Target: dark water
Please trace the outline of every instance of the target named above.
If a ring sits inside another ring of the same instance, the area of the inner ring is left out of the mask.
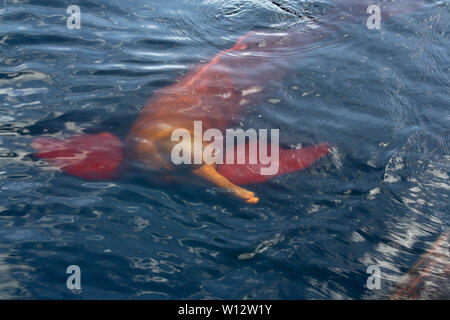
[[[340,24],[329,38],[308,47],[292,59],[285,79],[270,86],[270,99],[256,106],[241,122],[247,128],[280,128],[280,141],[286,145],[307,145],[327,141],[335,147],[333,153],[306,170],[279,177],[267,183],[248,187],[262,198],[257,206],[239,204],[210,187],[161,187],[137,177],[117,181],[89,182],[65,175],[30,157],[32,137],[44,135],[62,137],[81,132],[110,131],[123,137],[153,91],[171,83],[195,65],[232,46],[238,37],[251,30],[280,30],[307,23],[299,17],[306,12],[320,21],[327,21],[326,13],[334,2],[277,1],[284,9],[265,0],[73,1],[2,0],[0,8],[0,298],[156,298],[214,298],[351,299],[388,297],[397,281],[449,225],[450,114],[448,25],[450,14],[448,1],[430,1],[426,8],[383,21],[381,30],[369,30],[360,24]],[[66,288],[66,267],[75,264],[82,270],[82,291],[73,293]],[[79,4],[82,14],[80,31],[66,28],[66,7]],[[380,265],[382,274],[381,290],[366,289],[367,266]]]

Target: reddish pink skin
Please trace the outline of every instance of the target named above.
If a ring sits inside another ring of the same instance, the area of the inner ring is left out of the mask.
[[[252,105],[261,99],[261,92],[244,96],[242,92],[252,86],[263,86],[267,79],[275,79],[280,77],[282,70],[277,58],[285,46],[299,47],[314,40],[314,36],[298,38],[291,34],[287,36],[270,33],[248,32],[231,48],[216,55],[209,64],[200,66],[168,87],[158,90],[146,105],[131,131],[126,143],[130,143],[135,135],[144,127],[154,125],[161,119],[189,119],[202,121],[203,129],[214,128],[224,130],[230,126],[231,119],[238,119],[245,108],[241,103],[244,98]],[[51,138],[38,138],[33,141],[33,147],[39,152],[35,155],[46,160],[52,165],[59,168],[65,173],[86,179],[97,180],[112,179],[116,177],[119,165],[123,157],[121,143],[118,138],[108,132],[95,135],[83,135],[71,137],[66,140],[59,140]],[[326,147],[320,146],[294,150],[280,150],[280,168],[278,174],[271,176],[259,175],[261,164],[253,164],[218,165],[218,171],[235,184],[246,184],[263,182],[277,175],[304,169],[329,151]],[[222,96],[226,94],[230,95],[225,100]]]
[[[314,146],[291,150],[280,148],[279,155],[279,169],[277,174],[273,175],[261,175],[260,172],[261,168],[270,166],[268,165],[263,165],[258,162],[257,164],[248,164],[249,160],[248,152],[246,154],[246,164],[225,164],[217,166],[217,171],[224,176],[230,181],[238,185],[261,183],[280,175],[305,169],[313,164],[317,160],[330,152],[329,145],[325,143],[323,143],[318,146]],[[237,153],[237,149],[244,147],[240,145],[235,147],[235,154]],[[246,144],[246,151],[248,151],[248,146]],[[267,147],[270,151],[270,146]]]
[[[85,179],[92,180],[110,180],[118,177],[118,168],[123,158],[122,151],[122,144],[118,138],[111,134],[106,132],[98,134],[90,134],[74,136],[64,140],[49,138],[34,138],[32,145],[37,151],[36,156],[47,161],[53,166],[59,168],[65,173]],[[246,145],[246,164],[226,164],[217,166],[218,172],[234,183],[240,185],[264,182],[279,175],[304,169],[313,164],[316,160],[329,153],[329,146],[324,143],[317,146],[307,147],[300,149],[289,150],[281,148],[279,158],[280,162],[278,174],[269,176],[260,174],[260,169],[265,166],[261,164],[249,164],[248,146]],[[237,145],[235,155],[238,149],[243,147]]]
[[[68,174],[82,178],[92,180],[108,180],[116,177],[118,167],[123,158],[122,151],[122,144],[120,140],[112,134],[104,132],[99,134],[89,135],[91,134],[80,135],[71,137],[65,140],[60,140],[52,138],[37,138],[33,140],[32,145],[38,152],[36,156],[49,162],[52,166],[57,167]]]

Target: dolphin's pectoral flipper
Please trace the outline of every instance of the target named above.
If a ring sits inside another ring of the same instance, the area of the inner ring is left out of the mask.
[[[193,171],[194,174],[203,178],[217,186],[231,192],[235,197],[245,200],[247,203],[254,204],[258,203],[259,198],[255,197],[254,193],[236,185],[229,181],[229,180],[219,173],[216,170],[213,165],[204,165],[199,168]]]
[[[239,185],[243,185],[257,183],[261,183],[283,174],[302,170],[310,166],[319,159],[329,153],[331,146],[326,143],[322,143],[316,146],[304,147],[300,149],[288,149],[280,148],[279,152],[278,167],[278,171],[272,175],[261,175],[261,169],[269,166],[269,164],[262,164],[259,158],[257,164],[250,164],[249,161],[250,156],[248,142],[244,145],[239,145],[235,147],[235,154],[237,154],[241,148],[245,150],[246,162],[243,164],[221,164],[217,166],[217,172],[233,183]],[[271,149],[269,145],[268,149]]]

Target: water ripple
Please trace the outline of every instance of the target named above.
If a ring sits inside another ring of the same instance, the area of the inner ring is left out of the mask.
[[[449,167],[448,88],[448,2],[433,1],[423,10],[384,22],[381,30],[374,32],[336,18],[334,1],[240,0],[124,1],[118,0],[78,1],[83,18],[80,31],[66,29],[66,1],[6,1],[0,9],[0,252],[0,297],[88,299],[108,298],[197,299],[222,298],[232,299],[317,298],[321,299],[384,298],[420,256],[448,226]],[[198,64],[206,62],[250,30],[295,31],[296,37],[307,37],[322,24],[333,30],[323,32],[324,40],[279,52],[277,63],[288,71],[283,81],[269,81],[267,96],[239,122],[243,128],[280,128],[282,145],[298,147],[329,141],[333,146],[333,153],[310,168],[250,187],[262,198],[258,207],[237,203],[214,188],[187,185],[161,186],[151,174],[133,172],[119,181],[83,181],[54,170],[32,157],[31,138],[42,135],[63,138],[74,133],[112,131],[123,139],[141,108],[154,91],[170,84]],[[85,283],[81,292],[69,292],[64,283],[66,266],[76,263],[81,267]],[[375,293],[365,287],[368,265],[379,264],[383,273],[383,289]]]

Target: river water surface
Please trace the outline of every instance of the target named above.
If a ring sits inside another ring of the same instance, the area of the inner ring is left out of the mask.
[[[0,298],[129,299],[368,299],[388,297],[398,281],[449,225],[450,113],[448,24],[450,16],[448,1],[429,1],[425,8],[382,21],[381,30],[369,30],[362,24],[342,23],[322,42],[312,44],[290,57],[287,76],[267,87],[269,98],[256,106],[240,121],[243,128],[280,128],[280,142],[287,146],[310,145],[325,141],[334,146],[332,153],[305,170],[275,178],[267,183],[249,186],[262,200],[255,206],[241,204],[206,186],[160,186],[138,176],[116,181],[85,181],[51,169],[49,165],[32,157],[31,139],[38,136],[66,137],[75,133],[109,131],[123,138],[152,92],[174,82],[177,78],[231,46],[242,35],[251,30],[283,30],[308,23],[307,15],[325,23],[333,1],[316,1],[212,0],[99,0],[95,1],[1,0],[0,5]],[[73,292],[66,288],[66,267],[77,264],[82,271],[81,290]],[[66,28],[66,8],[73,3],[81,8],[81,30]],[[379,265],[382,277],[380,290],[369,290],[366,285],[369,265]]]

